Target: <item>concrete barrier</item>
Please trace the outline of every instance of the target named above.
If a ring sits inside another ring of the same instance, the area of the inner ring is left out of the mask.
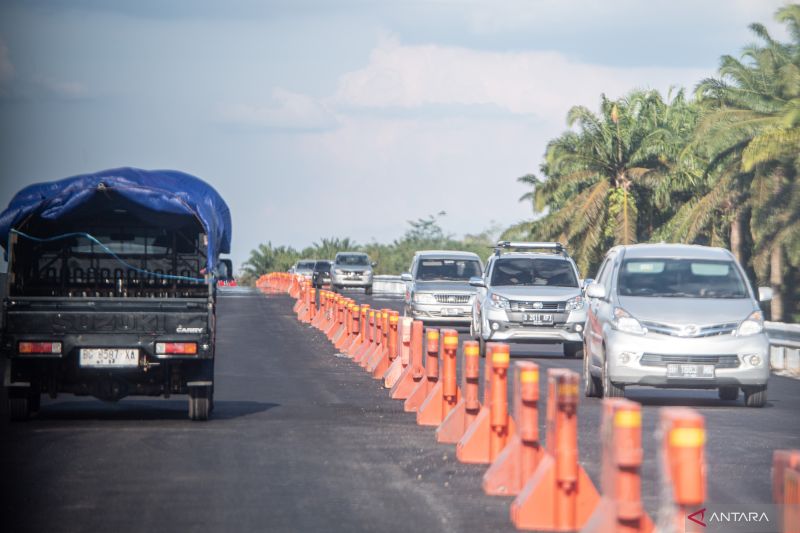
[[[775,322],[765,322],[765,329],[770,340],[770,363],[772,370],[779,371],[800,375],[800,324],[790,324]]]
[[[377,294],[395,296],[402,296],[405,294],[406,286],[399,276],[381,275],[373,277],[373,293]]]

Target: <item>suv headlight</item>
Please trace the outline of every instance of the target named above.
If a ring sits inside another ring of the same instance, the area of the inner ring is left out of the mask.
[[[647,333],[647,329],[642,326],[641,323],[626,311],[619,307],[614,307],[614,318],[611,322],[611,326],[618,331],[640,335],[644,335]]]
[[[345,272],[341,269],[337,268],[335,270],[334,268],[334,273],[338,275],[341,275]]]
[[[424,304],[435,304],[436,302],[435,298],[432,294],[428,293],[414,293],[413,299],[415,303]]]
[[[492,307],[498,309],[510,309],[510,303],[508,299],[499,295],[492,293],[490,298]]]
[[[567,300],[565,309],[568,313],[570,311],[583,309],[584,305],[584,300],[583,296],[579,295],[574,297]]]
[[[763,315],[759,310],[749,315],[745,320],[741,322],[736,332],[736,336],[747,336],[757,334],[763,332]]]

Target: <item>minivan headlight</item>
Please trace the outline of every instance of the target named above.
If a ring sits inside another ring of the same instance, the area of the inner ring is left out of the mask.
[[[757,334],[763,332],[763,315],[759,310],[751,314],[744,320],[740,324],[736,332],[737,336],[747,336]]]
[[[510,309],[510,303],[508,299],[499,295],[492,293],[490,298],[492,307],[498,309]]]
[[[565,309],[568,313],[570,311],[583,309],[584,305],[584,300],[583,296],[579,295],[574,297],[567,300]]]
[[[428,293],[421,293],[417,292],[419,293],[415,293],[413,298],[415,303],[424,304],[435,304],[436,302],[435,298],[432,294]]]
[[[639,335],[644,335],[647,333],[647,329],[642,326],[641,323],[626,311],[619,307],[614,307],[614,318],[611,322],[611,326],[618,331]]]

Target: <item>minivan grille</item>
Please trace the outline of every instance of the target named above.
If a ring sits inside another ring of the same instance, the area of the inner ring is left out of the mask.
[[[687,327],[676,326],[660,323],[645,321],[640,323],[650,331],[661,334],[679,337],[687,337],[691,338],[706,337],[729,334],[734,333],[738,326],[738,323],[726,323],[703,326],[694,326],[687,330]]]
[[[639,363],[644,366],[653,366],[664,367],[671,363],[686,364],[712,364],[717,368],[736,368],[740,366],[740,361],[737,355],[733,354],[715,355],[674,355],[652,354],[644,354]]]
[[[437,302],[437,303],[448,304],[466,304],[470,302],[471,295],[467,294],[435,294],[434,296]]]

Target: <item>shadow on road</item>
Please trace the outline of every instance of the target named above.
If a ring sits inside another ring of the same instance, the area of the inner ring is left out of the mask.
[[[96,400],[85,400],[67,401],[43,405],[39,412],[33,420],[188,420],[188,411],[187,400],[182,400],[124,400],[118,403],[106,403]],[[216,400],[211,420],[228,420],[263,412],[280,405],[275,403],[265,403],[250,401],[232,401]]]
[[[719,399],[715,390],[653,389],[628,389],[625,393],[626,398],[646,406],[661,407],[732,408],[732,407],[746,409],[743,396],[741,392],[737,400],[728,401]],[[769,408],[774,407],[770,401],[762,408]]]

